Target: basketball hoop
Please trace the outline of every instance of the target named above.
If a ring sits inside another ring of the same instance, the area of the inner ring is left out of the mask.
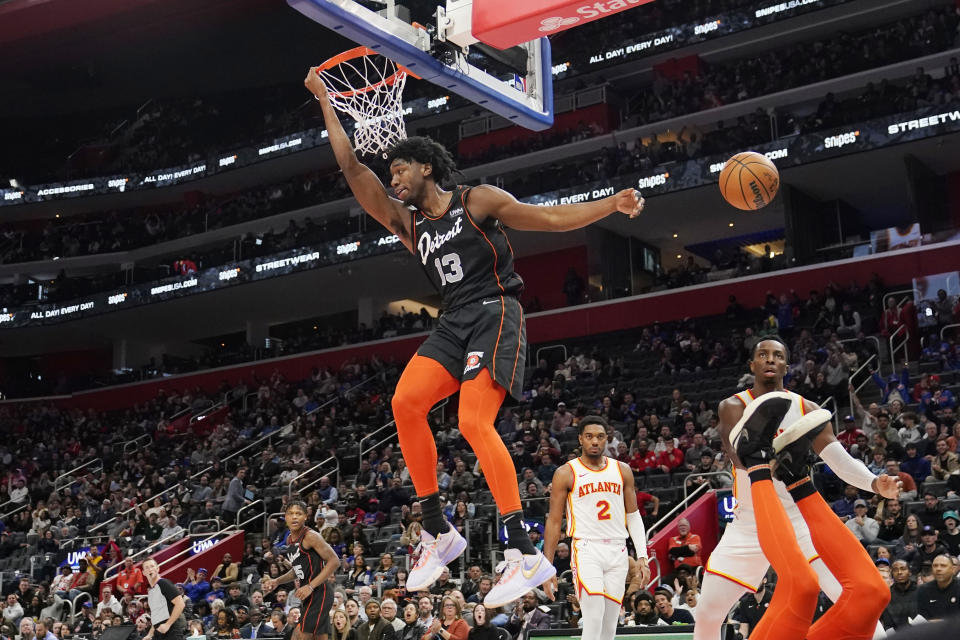
[[[317,67],[317,72],[326,86],[331,103],[335,108],[350,115],[356,123],[354,134],[355,148],[363,153],[373,154],[380,153],[385,157],[388,149],[407,137],[403,118],[402,95],[407,75],[418,77],[407,69],[369,48],[360,46],[330,58]]]

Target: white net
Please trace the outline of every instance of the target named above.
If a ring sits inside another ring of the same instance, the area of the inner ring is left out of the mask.
[[[329,67],[317,70],[327,88],[331,103],[337,109],[350,115],[356,123],[354,134],[355,148],[363,153],[385,155],[388,149],[407,137],[403,116],[402,95],[407,75],[404,68],[385,57],[367,49],[365,53],[346,58],[349,53],[332,59],[345,58]]]

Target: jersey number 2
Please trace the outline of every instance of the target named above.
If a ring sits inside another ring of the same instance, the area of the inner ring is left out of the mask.
[[[441,281],[441,286],[450,283],[454,283],[460,281],[464,276],[459,255],[456,253],[451,253],[435,259],[434,264],[440,275]]]
[[[598,510],[598,520],[608,520],[612,518],[609,512],[610,508],[610,504],[604,500],[600,500],[597,504]]]

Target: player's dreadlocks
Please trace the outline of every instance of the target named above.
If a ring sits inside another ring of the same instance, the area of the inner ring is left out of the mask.
[[[443,184],[455,173],[461,173],[456,167],[454,159],[447,149],[430,138],[421,136],[414,136],[401,141],[390,149],[387,156],[388,165],[395,160],[415,161],[424,164],[430,163],[432,167],[432,177],[437,184]]]

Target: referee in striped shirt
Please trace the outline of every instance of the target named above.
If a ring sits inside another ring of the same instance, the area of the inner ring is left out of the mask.
[[[171,581],[159,576],[159,567],[155,559],[147,559],[141,565],[142,571],[149,585],[147,594],[152,627],[143,640],[184,640],[186,633],[186,621],[183,615],[185,604],[183,597],[177,588]]]

